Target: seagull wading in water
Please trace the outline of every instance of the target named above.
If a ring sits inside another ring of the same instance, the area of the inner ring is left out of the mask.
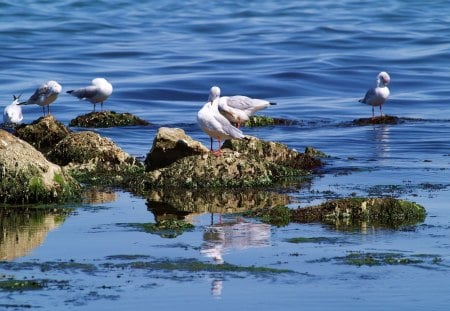
[[[94,111],[95,113],[97,103],[101,103],[101,109],[103,112],[103,102],[112,94],[113,90],[112,86],[106,79],[102,78],[96,78],[92,80],[92,85],[85,87],[73,90],[66,91],[67,93],[73,95],[81,100],[85,100],[89,101],[94,104]]]
[[[57,99],[59,95],[62,90],[62,86],[57,82],[53,80],[50,80],[36,89],[33,95],[26,101],[19,104],[22,105],[29,105],[34,104],[42,106],[44,117],[45,115],[45,106],[47,106],[47,114],[50,114],[50,110],[49,105]]]
[[[379,106],[380,112],[380,116],[383,116],[382,110],[382,106],[386,101],[390,94],[390,92],[387,86],[390,81],[390,75],[386,72],[380,72],[377,77],[377,86],[368,90],[364,98],[359,100],[359,102],[367,104],[372,106],[372,118],[374,118],[374,107]]]
[[[211,96],[204,105],[198,112],[197,117],[197,121],[200,127],[206,134],[210,136],[211,143],[211,147],[210,149],[213,154],[217,155],[221,155],[221,141],[223,140],[237,138],[243,138],[244,136],[241,130],[232,125],[229,120],[224,117],[219,111],[218,105],[219,99],[217,98],[211,100]],[[217,139],[219,143],[219,147],[215,152],[213,149],[213,139]],[[212,87],[211,92],[216,91],[216,87]]]
[[[3,117],[4,126],[17,124],[21,122],[23,120],[23,116],[21,107],[19,101],[20,95],[18,96],[13,95],[13,101],[10,105],[6,106],[4,110]]]
[[[210,89],[209,101],[219,98],[218,106],[219,112],[225,116],[231,123],[236,124],[238,128],[249,119],[252,115],[258,111],[266,108],[272,105],[277,105],[275,103],[260,99],[256,99],[245,96],[240,95],[230,96],[226,96],[220,97],[221,91],[219,87],[215,86]]]

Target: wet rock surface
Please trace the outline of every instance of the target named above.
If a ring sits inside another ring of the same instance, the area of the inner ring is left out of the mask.
[[[74,119],[70,120],[69,126],[78,127],[103,128],[122,126],[151,125],[148,121],[142,119],[129,113],[117,113],[113,111],[104,111],[100,112],[91,112],[87,114],[79,116]]]
[[[398,124],[402,122],[404,122],[399,118],[394,116],[384,115],[382,116],[377,116],[373,118],[362,118],[354,120],[353,120],[352,124],[355,125],[361,126],[379,124]]]
[[[351,228],[362,224],[369,225],[375,225],[380,227],[397,228],[416,224],[425,220],[426,212],[423,206],[413,202],[387,197],[389,198],[349,198],[330,200],[316,206],[293,209],[290,214],[290,221],[300,223],[321,222],[334,225],[343,228]],[[272,209],[259,209],[252,214],[257,217],[267,217],[273,214]]]
[[[35,148],[44,153],[48,152],[51,148],[64,138],[71,133],[71,130],[58,121],[51,115],[47,115],[36,120],[30,124],[23,124],[17,127],[15,133],[16,136],[34,146]]]
[[[59,166],[50,162],[44,157],[42,153],[26,142],[12,135],[5,131],[0,130],[0,202],[14,204],[62,202],[76,198],[80,190],[79,184],[64,170]]]

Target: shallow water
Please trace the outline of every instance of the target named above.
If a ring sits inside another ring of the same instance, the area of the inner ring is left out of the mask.
[[[226,309],[242,307],[268,309],[351,310],[422,309],[447,310],[450,305],[448,293],[450,218],[450,105],[449,70],[450,48],[447,27],[450,21],[447,2],[392,1],[388,3],[351,1],[323,1],[294,3],[267,1],[252,2],[150,1],[96,1],[64,0],[57,3],[17,2],[7,1],[0,4],[0,63],[3,69],[0,79],[0,101],[6,106],[16,94],[28,98],[39,84],[51,79],[59,80],[65,90],[86,85],[98,75],[107,78],[114,86],[114,93],[105,104],[105,109],[133,113],[151,122],[153,126],[101,129],[95,130],[112,139],[132,155],[143,158],[150,149],[155,133],[160,126],[181,127],[191,136],[206,144],[209,140],[196,124],[196,113],[206,100],[210,86],[219,84],[224,95],[242,94],[278,102],[262,114],[298,120],[297,125],[262,128],[244,128],[244,133],[268,140],[279,141],[300,151],[311,145],[330,155],[324,170],[311,179],[279,192],[246,193],[243,197],[232,193],[217,194],[203,201],[194,194],[183,194],[184,206],[197,207],[186,212],[187,218],[196,228],[173,238],[143,232],[128,224],[154,223],[161,205],[153,196],[149,200],[118,191],[91,195],[90,200],[62,218],[51,214],[30,217],[33,221],[12,222],[16,227],[3,226],[1,274],[6,278],[48,280],[43,290],[25,291],[0,291],[0,307],[6,309],[41,308],[47,310],[76,309],[88,310],[159,309]],[[348,230],[317,224],[293,224],[279,229],[231,214],[247,207],[282,202],[293,207],[315,204],[325,199],[350,195],[393,196],[418,202],[427,208],[427,218],[423,224],[398,230],[364,227]],[[371,116],[371,108],[357,102],[382,69],[391,74],[391,96],[383,110],[403,119],[398,125],[350,126],[352,119]],[[65,125],[74,117],[92,110],[92,105],[63,94],[51,107],[52,114]],[[345,260],[353,253],[384,257],[388,252],[410,260],[411,264],[351,265]],[[39,106],[25,106],[23,110],[26,124],[43,114]],[[248,268],[243,271],[217,271],[212,267],[221,262]],[[294,244],[286,240],[295,237],[325,238],[316,242]],[[252,266],[293,270],[285,273],[253,271]],[[201,269],[193,269],[187,259],[206,264]],[[160,262],[177,264],[176,268],[154,265]],[[138,262],[147,264],[146,268],[136,268]]]

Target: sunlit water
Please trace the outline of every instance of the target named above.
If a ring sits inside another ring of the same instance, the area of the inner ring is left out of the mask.
[[[153,123],[147,127],[100,129],[99,133],[112,139],[130,154],[143,158],[150,149],[155,133],[160,126],[181,127],[191,136],[206,144],[209,140],[196,124],[196,113],[206,100],[210,86],[219,84],[224,95],[240,94],[269,99],[279,104],[264,111],[266,115],[297,120],[298,125],[245,129],[245,133],[265,140],[278,141],[300,151],[311,145],[330,155],[324,170],[305,187],[290,188],[291,207],[310,205],[330,197],[354,195],[394,196],[415,201],[425,206],[428,214],[424,223],[400,231],[366,228],[354,231],[342,231],[318,224],[297,224],[276,228],[227,214],[201,213],[187,216],[196,229],[171,239],[131,229],[123,224],[155,222],[155,218],[146,199],[120,192],[104,195],[98,202],[76,207],[75,212],[62,220],[43,215],[15,239],[3,239],[2,247],[14,245],[15,240],[25,241],[15,253],[1,256],[10,263],[1,265],[1,273],[19,279],[30,278],[68,281],[68,285],[51,285],[43,291],[0,292],[0,309],[38,308],[48,310],[75,309],[91,310],[198,309],[361,310],[449,310],[450,218],[449,170],[450,166],[450,68],[449,4],[444,1],[393,1],[389,2],[333,1],[220,1],[89,1],[65,0],[56,2],[5,1],[0,4],[1,69],[0,101],[5,106],[12,101],[12,94],[28,97],[39,84],[54,78],[61,83],[64,91],[86,85],[95,77],[106,77],[114,86],[114,92],[104,107],[119,112],[130,112]],[[105,264],[120,262],[116,255],[149,256],[146,260],[169,260],[196,259],[212,264],[225,262],[236,265],[290,269],[297,273],[267,274],[120,269],[108,269]],[[383,69],[391,74],[391,97],[383,109],[388,114],[404,118],[402,124],[358,127],[348,125],[352,119],[371,116],[371,108],[356,101],[375,83],[376,74]],[[350,266],[339,260],[350,252],[389,253],[425,257],[421,265]],[[51,107],[52,115],[65,124],[78,115],[91,111],[93,106],[63,93]],[[42,263],[71,261],[95,267],[94,272],[81,269],[42,269]],[[335,242],[292,244],[285,240],[292,237],[326,237]],[[29,123],[38,118],[43,111],[37,106],[25,106],[24,122]]]

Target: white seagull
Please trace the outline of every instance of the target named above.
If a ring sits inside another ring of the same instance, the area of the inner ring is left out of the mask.
[[[214,99],[219,98],[218,108],[221,113],[231,122],[238,125],[236,126],[239,128],[241,124],[246,122],[252,115],[258,111],[266,108],[272,105],[277,105],[275,103],[260,99],[256,99],[245,96],[240,95],[230,96],[226,96],[220,97],[221,90],[218,86],[213,86],[210,91],[209,101],[216,100]]]
[[[218,106],[219,99],[217,98],[212,100],[210,98],[198,112],[197,117],[197,121],[200,127],[206,134],[210,136],[211,143],[211,147],[210,149],[213,154],[218,155],[221,153],[221,141],[223,140],[237,138],[244,138],[242,131],[232,125],[229,120],[224,117],[219,111]],[[219,148],[215,152],[213,149],[213,139],[217,139],[219,143]]]
[[[95,111],[97,103],[101,103],[101,109],[103,112],[103,102],[112,94],[113,90],[112,86],[106,79],[102,78],[96,78],[92,80],[92,85],[82,88],[66,91],[70,94],[80,99],[89,101],[94,104],[94,113]]]
[[[28,100],[24,102],[20,103],[20,105],[29,105],[34,104],[42,106],[44,115],[45,117],[45,106],[47,106],[47,113],[50,114],[49,105],[55,101],[59,95],[63,87],[57,82],[53,80],[50,80],[36,89],[32,96]]]
[[[12,125],[20,123],[23,119],[23,116],[21,107],[19,101],[20,95],[18,96],[13,95],[14,100],[13,101],[10,105],[6,106],[4,110],[3,117],[4,126]]]
[[[387,86],[390,81],[390,77],[388,73],[383,71],[378,74],[377,79],[377,86],[368,90],[364,98],[359,100],[359,102],[367,104],[372,106],[372,118],[374,118],[374,107],[379,105],[380,109],[380,113],[381,117],[383,116],[382,110],[382,106],[388,98],[390,94],[390,92]]]

